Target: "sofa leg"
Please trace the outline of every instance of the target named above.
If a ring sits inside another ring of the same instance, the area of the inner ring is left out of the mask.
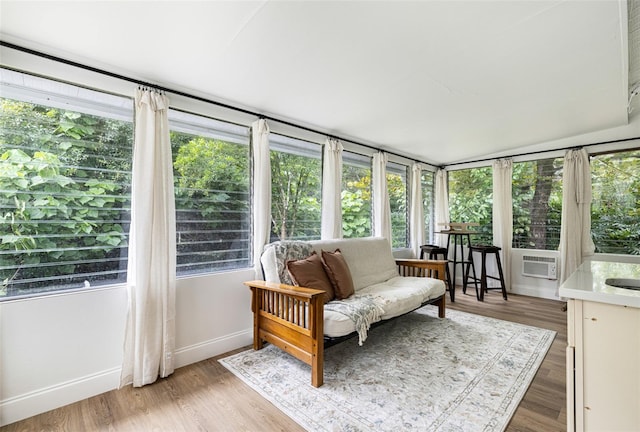
[[[444,294],[438,302],[437,301],[438,309],[438,314],[439,318],[445,318],[445,314],[446,298]]]
[[[324,339],[319,342],[314,342],[314,349],[313,349],[311,366],[312,384],[313,387],[319,387],[323,385],[323,376],[324,354]]]

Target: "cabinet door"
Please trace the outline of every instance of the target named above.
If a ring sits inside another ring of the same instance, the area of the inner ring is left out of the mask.
[[[640,309],[592,302],[583,302],[583,341],[584,427],[586,431],[640,431]]]

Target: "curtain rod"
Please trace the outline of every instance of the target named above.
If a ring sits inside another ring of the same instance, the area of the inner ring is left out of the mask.
[[[2,46],[36,56],[100,74],[142,86],[151,88],[189,98],[253,116],[303,130],[320,135],[326,136],[374,150],[380,151],[418,163],[422,163],[435,168],[444,168],[428,162],[419,160],[394,152],[377,148],[371,145],[361,143],[324,132],[274,117],[221,102],[154,84],[102,69],[35,50],[4,41],[0,39],[0,46]]]
[[[500,159],[509,158],[554,152],[559,151],[563,151],[583,148],[592,146],[616,143],[636,140],[640,139],[640,137],[631,137],[633,138],[628,138],[594,143],[579,145],[568,146],[568,147],[546,150],[535,151],[517,154],[507,155],[499,157],[495,157],[473,160],[451,163],[446,165],[447,168],[453,166],[469,164],[481,162],[485,162]]]

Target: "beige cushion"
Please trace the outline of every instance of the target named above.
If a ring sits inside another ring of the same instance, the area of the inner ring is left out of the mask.
[[[335,252],[322,251],[322,260],[326,272],[332,285],[337,299],[344,299],[354,294],[354,286],[350,270],[344,257],[339,249],[336,249]]]
[[[333,286],[326,273],[320,256],[314,251],[309,257],[299,260],[291,260],[287,261],[286,266],[291,278],[295,285],[303,287],[317,289],[325,291],[324,298],[324,304],[332,300],[335,296]]]
[[[383,302],[382,306],[385,311],[381,319],[387,319],[404,314],[418,307],[424,302],[428,300],[434,299],[444,294],[446,290],[445,284],[442,280],[422,277],[405,277],[399,276],[382,283],[373,285],[359,291],[359,293],[373,295]]]
[[[322,250],[333,251],[339,248],[349,267],[351,274],[355,291],[357,292],[361,289],[376,283],[383,282],[393,277],[398,276],[398,271],[393,257],[391,248],[387,239],[379,237],[370,237],[366,238],[322,240],[310,241],[314,251],[320,254]]]
[[[385,312],[381,317],[382,321],[410,312],[426,301],[439,297],[445,293],[445,284],[442,280],[419,277],[402,277],[398,276],[383,283],[373,285],[357,292],[360,294],[366,294],[373,295],[382,306]],[[354,322],[342,313],[324,309],[324,334],[331,337],[338,337],[352,333],[356,330]]]

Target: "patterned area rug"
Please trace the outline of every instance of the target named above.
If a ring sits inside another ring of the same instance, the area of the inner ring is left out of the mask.
[[[364,346],[359,346],[357,337],[329,348],[325,352],[324,385],[318,389],[310,385],[310,367],[270,344],[259,351],[250,350],[219,360],[223,365],[309,431],[501,431],[505,429],[555,337],[556,332],[447,309],[447,319],[437,319],[437,308],[427,306],[371,330]]]

